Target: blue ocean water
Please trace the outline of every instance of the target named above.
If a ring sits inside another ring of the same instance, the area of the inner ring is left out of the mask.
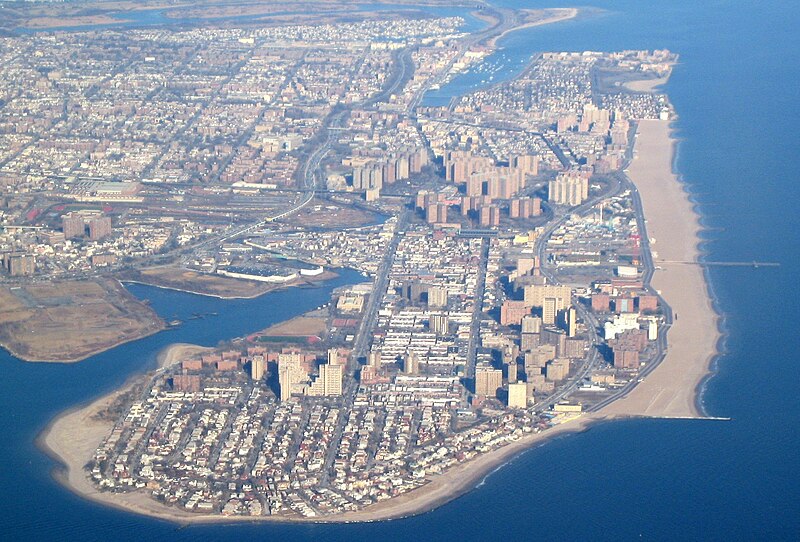
[[[79,540],[384,540],[800,540],[800,420],[798,342],[793,310],[798,306],[797,286],[800,220],[798,216],[800,156],[797,141],[800,38],[796,30],[800,14],[799,2],[597,0],[593,5],[605,11],[568,22],[516,32],[501,42],[507,57],[523,60],[536,50],[609,50],[668,47],[682,56],[666,89],[680,116],[675,127],[682,141],[676,164],[703,215],[708,260],[779,261],[780,268],[712,268],[709,275],[726,334],[716,374],[706,385],[703,402],[711,415],[732,417],[732,422],[637,420],[599,425],[582,434],[568,436],[527,452],[487,478],[479,488],[427,514],[402,520],[360,525],[254,525],[181,527],[99,506],[76,497],[51,480],[52,461],[34,447],[35,435],[59,412],[120,385],[127,377],[152,365],[156,351],[172,341],[210,343],[249,331],[252,318],[262,318],[259,325],[289,316],[288,301],[299,311],[322,303],[327,296],[325,289],[275,294],[249,302],[225,302],[136,287],[164,316],[216,311],[221,315],[109,351],[82,364],[63,366],[25,364],[0,353],[4,371],[0,386],[0,488],[5,496],[0,515],[1,539]],[[520,7],[571,6],[564,1],[503,2]]]

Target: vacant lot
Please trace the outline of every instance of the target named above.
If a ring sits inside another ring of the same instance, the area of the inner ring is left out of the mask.
[[[142,337],[163,329],[163,322],[151,309],[134,298],[115,280],[102,279],[90,281],[71,281],[0,288],[0,343],[16,356],[28,361],[51,361],[56,362],[77,361],[122,343]]]

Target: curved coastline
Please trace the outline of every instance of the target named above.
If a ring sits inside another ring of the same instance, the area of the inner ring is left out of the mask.
[[[704,401],[704,396],[708,383],[717,373],[719,360],[726,350],[725,345],[728,338],[728,332],[725,312],[721,310],[708,267],[704,267],[702,271],[707,295],[713,312],[715,316],[717,339],[714,345],[714,351],[709,357],[706,364],[706,371],[695,387],[695,408],[702,417],[710,417]],[[711,240],[700,237],[703,233],[709,231],[709,227],[706,222],[706,218],[701,209],[701,203],[692,190],[692,186],[680,171],[679,165],[681,144],[685,140],[675,136],[679,129],[676,121],[669,124],[670,137],[673,139],[671,169],[673,175],[684,191],[691,206],[691,210],[697,218],[697,262],[706,261],[709,252],[706,246]],[[669,76],[661,82],[652,89],[660,89],[668,82]]]
[[[704,401],[704,396],[708,383],[717,373],[720,360],[727,351],[727,341],[729,337],[729,330],[727,326],[727,315],[720,305],[720,301],[710,275],[710,268],[704,266],[703,275],[707,294],[711,304],[711,308],[716,317],[717,340],[714,347],[715,351],[708,361],[706,373],[696,386],[695,391],[695,408],[704,416],[710,416]],[[674,141],[672,149],[673,153],[671,166],[673,174],[687,195],[692,211],[697,217],[698,224],[697,237],[697,262],[706,261],[709,251],[707,246],[712,240],[699,237],[704,233],[713,229],[707,222],[707,218],[702,211],[702,204],[692,190],[693,186],[686,179],[680,171],[679,165],[681,144],[685,140],[674,136],[679,129],[674,121],[670,126],[670,134]]]
[[[607,405],[601,412],[645,416],[702,418],[707,416],[702,400],[702,392],[719,352],[719,343],[724,336],[721,332],[721,317],[714,304],[706,270],[700,264],[704,253],[699,233],[703,228],[700,214],[691,199],[687,184],[675,170],[678,143],[674,128],[669,121],[646,120],[639,122],[635,147],[636,155],[627,172],[641,196],[653,253],[654,272],[652,284],[673,308],[675,319],[669,332],[669,349],[663,362],[626,397]]]
[[[375,504],[358,511],[327,517],[306,518],[271,516],[228,516],[191,513],[157,502],[144,492],[115,493],[98,491],[84,469],[92,452],[107,435],[113,425],[113,421],[96,419],[95,415],[134,385],[138,380],[133,376],[122,388],[94,400],[90,404],[74,408],[56,417],[36,439],[37,446],[58,464],[53,470],[54,479],[67,489],[86,499],[127,512],[169,521],[178,524],[288,523],[356,523],[396,520],[429,512],[473,490],[495,472],[525,452],[545,444],[550,440],[587,431],[596,423],[608,421],[609,417],[594,415],[581,416],[544,431],[527,435],[515,442],[454,467],[444,473],[432,477],[428,484],[402,495]],[[168,347],[159,357],[159,366],[170,365],[162,359],[176,361],[182,353],[207,349],[181,343]],[[74,438],[78,433],[81,438]]]
[[[707,383],[713,376],[727,336],[724,314],[720,312],[707,268],[698,265],[707,255],[700,234],[704,229],[703,218],[685,180],[677,170],[679,142],[669,121],[640,121],[635,148],[637,155],[628,172],[642,198],[650,234],[655,240],[654,265],[665,268],[654,273],[654,287],[662,291],[665,299],[685,317],[679,322],[700,322],[705,338],[698,347],[691,333],[696,327],[676,324],[669,332],[669,352],[663,362],[625,397],[615,401],[596,413],[589,414],[542,432],[528,435],[513,443],[475,458],[432,478],[425,486],[358,511],[335,516],[314,518],[248,517],[194,514],[160,504],[142,493],[117,494],[97,491],[82,468],[89,456],[64,457],[64,446],[80,447],[78,442],[65,442],[63,432],[69,424],[82,424],[97,410],[131,387],[132,383],[81,408],[72,409],[56,418],[38,438],[37,443],[64,466],[56,471],[56,478],[71,490],[88,499],[126,511],[179,523],[338,523],[383,521],[427,513],[469,492],[503,466],[526,451],[544,444],[551,439],[588,430],[596,423],[636,417],[707,418],[703,395]],[[188,345],[173,345],[164,354],[164,359],[176,356]],[[687,291],[696,294],[699,302],[688,308],[686,304]],[[674,355],[682,348],[690,348],[689,355]],[[662,212],[646,212],[655,204]],[[682,230],[671,227],[676,218]],[[676,373],[689,377],[682,380],[675,377]],[[668,279],[679,274],[679,279]]]
[[[148,498],[146,503],[142,498],[143,508],[153,508],[151,513],[144,509],[140,510],[136,503],[119,499],[119,495],[97,490],[84,469],[94,450],[109,433],[115,421],[97,419],[96,414],[108,406],[121,395],[127,392],[141,380],[142,374],[135,374],[130,376],[120,388],[63,412],[51,421],[35,439],[35,445],[56,463],[52,471],[54,479],[67,489],[80,496],[101,504],[125,511],[176,521],[174,514],[158,514],[155,508],[159,504]],[[157,369],[174,364],[184,355],[213,350],[213,348],[184,343],[175,343],[163,349],[157,356]]]
[[[574,8],[551,8],[544,11],[554,12],[552,15],[547,16],[542,19],[524,23],[508,29],[495,36],[492,36],[487,42],[487,46],[494,48],[497,47],[499,41],[511,33],[521,30],[538,26],[566,21],[577,17],[581,10],[573,7]],[[530,10],[535,12],[538,10]]]
[[[59,359],[39,359],[29,358],[24,355],[14,351],[9,345],[0,342],[0,348],[6,351],[12,356],[26,363],[47,364],[69,364],[81,362],[89,358],[113,349],[119,346],[146,338],[164,331],[166,328],[162,320],[162,325],[145,333],[119,340],[79,356]]]

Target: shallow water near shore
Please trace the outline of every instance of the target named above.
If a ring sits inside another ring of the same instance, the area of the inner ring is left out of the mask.
[[[286,300],[312,308],[328,300],[326,289],[277,292],[256,300],[223,301],[132,286],[133,293],[152,299],[154,308],[167,319],[177,313],[218,312],[220,316],[193,320],[182,328],[125,345],[75,365],[25,364],[0,352],[4,373],[0,386],[0,442],[3,538],[46,540],[227,540],[256,539],[391,540],[484,540],[488,538],[568,540],[714,540],[795,539],[800,531],[800,475],[797,386],[800,375],[796,358],[800,346],[789,308],[796,306],[800,220],[794,209],[800,193],[795,177],[800,166],[794,134],[799,118],[796,100],[800,68],[792,59],[800,49],[793,22],[800,19],[800,5],[787,2],[703,2],[680,0],[650,6],[637,1],[593,3],[608,10],[601,15],[515,32],[499,43],[507,53],[522,57],[538,50],[609,50],[668,47],[682,56],[666,88],[681,118],[675,125],[681,142],[676,164],[704,214],[702,223],[713,229],[705,245],[708,261],[779,261],[781,268],[709,268],[716,305],[725,316],[725,353],[718,361],[718,374],[707,382],[703,402],[710,415],[733,417],[732,421],[633,420],[596,425],[587,432],[560,438],[526,452],[484,480],[481,487],[429,513],[403,520],[359,525],[293,525],[179,526],[118,511],[82,500],[57,484],[49,474],[55,464],[34,446],[35,437],[57,413],[118,387],[131,375],[153,366],[157,352],[172,341],[212,344],[250,330],[235,325],[256,314],[284,320]],[[572,7],[566,2],[503,2],[522,7]]]

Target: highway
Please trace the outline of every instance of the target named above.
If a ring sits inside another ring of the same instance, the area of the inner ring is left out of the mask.
[[[324,473],[323,486],[329,481],[331,472],[348,414],[352,410],[353,404],[359,385],[355,377],[355,373],[359,366],[359,359],[366,356],[369,343],[370,333],[375,324],[382,299],[387,286],[389,273],[393,260],[395,252],[404,232],[410,212],[406,211],[399,216],[392,239],[378,268],[372,290],[366,305],[356,336],[352,351],[347,363],[346,370],[347,374],[343,380],[342,400],[340,415],[326,458],[325,465],[322,471]]]
[[[612,402],[625,396],[644,378],[656,368],[665,358],[667,350],[667,334],[673,320],[672,309],[661,296],[650,284],[655,268],[652,257],[641,198],[635,185],[626,174],[621,171],[611,175],[615,182],[602,194],[592,197],[581,205],[570,210],[570,213],[562,215],[546,226],[542,235],[537,239],[535,251],[540,260],[542,274],[552,283],[558,283],[552,271],[547,267],[546,252],[547,241],[555,230],[567,220],[570,214],[585,215],[601,200],[615,195],[625,190],[630,190],[641,239],[642,279],[645,289],[652,295],[658,296],[664,317],[664,323],[660,326],[655,346],[655,353],[640,371],[638,375],[615,393],[588,408],[586,412],[596,412]],[[592,371],[599,361],[597,346],[602,342],[598,334],[599,324],[593,314],[580,303],[575,303],[576,309],[590,331],[591,354],[573,377],[550,396],[535,406],[533,410],[540,412],[547,409],[551,405],[567,397],[576,390],[582,380]]]
[[[477,354],[477,345],[480,338],[480,326],[483,310],[483,301],[486,284],[486,278],[489,250],[489,240],[483,237],[480,252],[480,258],[478,272],[478,277],[475,292],[475,304],[473,311],[470,327],[470,334],[467,355],[467,363],[465,369],[465,377],[469,379],[474,377]]]
[[[256,231],[271,222],[285,218],[294,214],[306,207],[314,198],[318,190],[316,179],[317,172],[322,161],[329,151],[349,112],[353,109],[367,107],[388,98],[394,93],[413,71],[413,65],[410,50],[406,49],[396,55],[396,64],[389,81],[382,91],[364,100],[346,106],[339,104],[336,110],[326,117],[319,132],[322,138],[315,148],[314,143],[310,143],[311,148],[300,167],[302,172],[299,182],[299,191],[302,195],[299,200],[286,209],[248,225],[244,225],[217,236],[212,237],[192,246],[191,250],[222,243],[228,240]]]
[[[588,410],[593,412],[601,409],[612,402],[625,396],[644,378],[656,368],[665,358],[668,346],[667,339],[668,332],[673,322],[673,314],[672,309],[663,297],[650,285],[655,268],[653,261],[642,203],[640,195],[634,183],[622,172],[621,175],[625,182],[625,187],[631,190],[632,199],[639,226],[639,233],[642,240],[641,247],[641,252],[643,271],[642,279],[646,290],[652,295],[657,295],[665,320],[659,328],[655,346],[656,350],[655,354],[639,372],[638,377],[633,379],[611,396],[595,404]],[[624,167],[627,168],[627,162]]]
[[[387,248],[376,274],[375,280],[359,327],[353,347],[351,362],[355,364],[359,358],[366,356],[369,345],[368,340],[371,330],[375,324],[382,297],[387,287],[388,279],[394,256],[408,221],[410,211],[406,211],[399,216],[392,239]],[[352,374],[355,365],[347,371]]]

